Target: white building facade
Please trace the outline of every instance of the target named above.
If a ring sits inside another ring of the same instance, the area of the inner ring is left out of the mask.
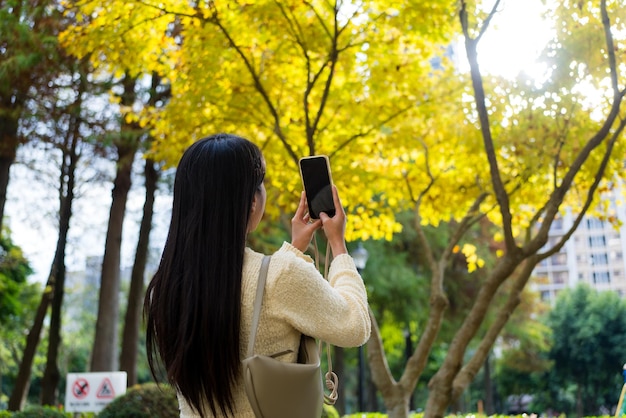
[[[604,291],[609,290],[614,291],[622,297],[626,297],[626,208],[617,197],[610,197],[609,210],[623,224],[618,227],[607,221],[591,216],[586,216],[573,235],[564,246],[560,252],[543,261],[535,268],[533,275],[538,279],[536,287],[544,301],[554,301],[558,293],[565,288],[573,287],[580,283],[586,283],[596,289]],[[549,241],[545,248],[552,248],[573,224],[574,217],[570,212],[563,217],[555,220],[551,228]]]

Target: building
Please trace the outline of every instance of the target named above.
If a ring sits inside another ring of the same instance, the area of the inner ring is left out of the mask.
[[[573,235],[564,246],[560,252],[543,261],[535,268],[533,275],[538,279],[537,289],[544,301],[554,301],[559,291],[569,287],[573,287],[580,283],[585,283],[598,290],[611,290],[617,292],[622,297],[626,296],[626,207],[619,199],[617,192],[608,200],[609,212],[622,222],[622,226],[616,226],[605,220],[590,216],[585,217]],[[546,248],[552,248],[573,224],[575,218],[569,211],[564,217],[554,220]]]

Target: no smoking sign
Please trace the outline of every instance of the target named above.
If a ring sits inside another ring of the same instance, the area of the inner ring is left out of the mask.
[[[89,391],[89,382],[84,378],[77,378],[74,382],[72,386],[72,392],[76,399],[83,399],[88,395]]]

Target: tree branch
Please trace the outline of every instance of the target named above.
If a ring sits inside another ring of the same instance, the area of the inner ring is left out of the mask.
[[[539,254],[542,260],[558,252],[572,236],[579,226],[591,205],[597,189],[604,176],[604,173],[611,157],[612,151],[616,142],[626,126],[626,119],[622,119],[618,127],[613,133],[610,141],[609,141],[601,163],[595,175],[594,180],[587,193],[587,196],[584,204],[569,230],[565,233],[554,247],[543,253]],[[527,253],[532,250],[532,246],[530,249],[523,248],[523,252]]]
[[[474,90],[475,103],[479,118],[485,151],[489,164],[492,183],[495,195],[499,205],[502,218],[502,224],[507,252],[513,252],[517,250],[517,246],[513,235],[512,224],[512,216],[510,212],[510,208],[509,197],[502,181],[490,127],[488,111],[485,102],[485,93],[477,58],[477,46],[479,38],[473,40],[469,33],[469,28],[468,17],[466,7],[466,1],[462,0],[461,3],[460,19],[465,41],[466,52],[470,66],[471,77]],[[495,5],[493,10],[485,24],[481,30],[481,36],[484,31],[495,10]],[[496,6],[500,2],[496,1]]]
[[[280,118],[277,110],[262,83],[259,76],[240,46],[235,42],[230,33],[222,24],[215,9],[212,18],[208,21],[217,26],[225,37],[230,45],[240,57],[253,81],[256,90],[261,96],[271,114],[274,121],[274,125],[273,130],[294,162],[297,162],[299,158],[285,137],[280,124]]]
[[[369,313],[372,325],[371,328],[372,332],[369,340],[367,344],[367,355],[372,375],[372,380],[377,383],[377,388],[383,393],[389,393],[393,391],[393,387],[397,384],[393,377],[387,362],[381,335],[377,322],[373,313],[370,308]]]
[[[499,334],[507,323],[511,315],[519,304],[521,299],[520,296],[530,277],[534,268],[539,260],[539,256],[532,256],[524,262],[521,270],[516,276],[513,282],[513,288],[510,290],[508,298],[505,304],[499,311],[495,320],[491,325],[480,343],[471,359],[462,368],[453,381],[453,388],[452,399],[456,400],[468,386],[484,363]]]

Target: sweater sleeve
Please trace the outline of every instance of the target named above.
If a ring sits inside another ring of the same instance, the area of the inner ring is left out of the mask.
[[[331,262],[327,281],[315,267],[311,259],[286,242],[272,258],[271,269],[276,278],[267,289],[273,315],[283,319],[303,333],[341,347],[361,346],[369,339],[371,330],[366,289],[351,257],[347,254],[340,255]]]

